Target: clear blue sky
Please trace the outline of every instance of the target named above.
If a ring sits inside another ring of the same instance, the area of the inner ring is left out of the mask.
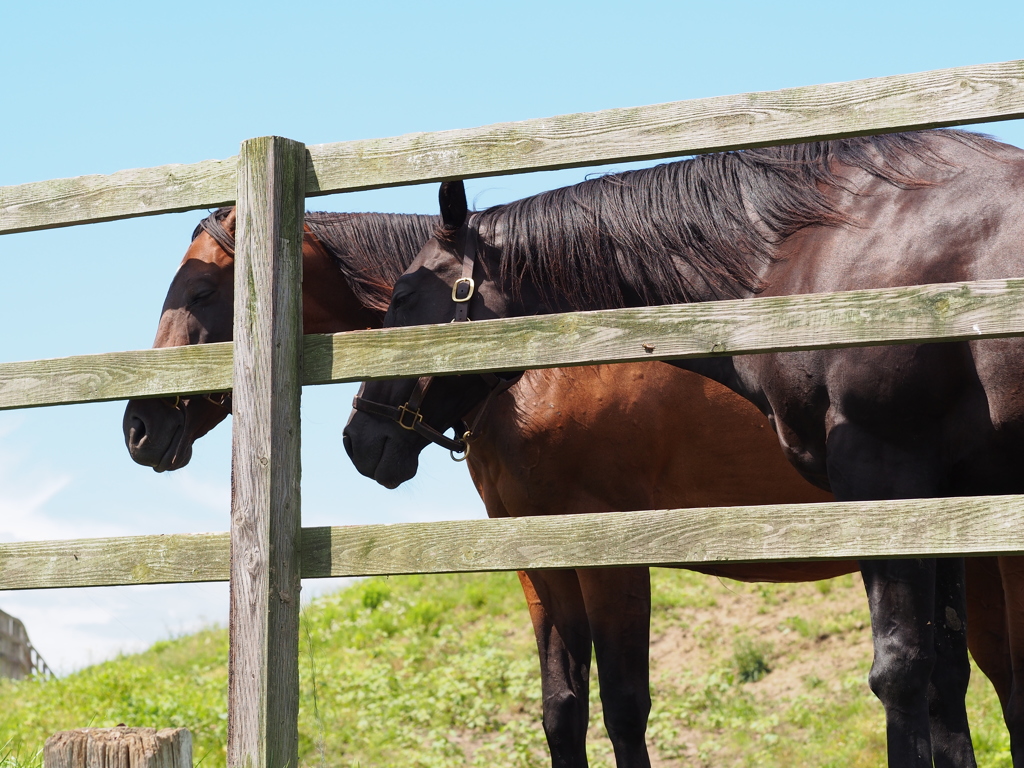
[[[1018,0],[970,6],[961,2],[760,3],[558,2],[503,3],[294,3],[287,12],[269,3],[6,3],[0,6],[0,185],[233,155],[244,138],[274,133],[312,144],[852,79],[1024,57],[1024,4]],[[190,467],[160,476],[131,462],[121,441],[121,403],[0,413],[0,541],[228,529],[229,431],[225,425],[198,444]],[[0,361],[145,348],[151,343],[162,299],[200,212],[1,237]],[[206,585],[0,594],[0,608],[24,618],[35,643],[53,666],[66,670],[201,624],[226,620],[226,589]],[[350,407],[351,387],[307,388],[303,405],[304,522],[316,525],[483,516],[466,473],[440,449],[429,450],[417,480],[388,493],[354,473],[341,447],[340,432]],[[310,209],[435,212],[436,188],[432,185],[309,200]],[[472,181],[469,196],[479,207],[583,179],[585,170]],[[1024,125],[995,124],[985,129],[1010,142],[1024,146]]]

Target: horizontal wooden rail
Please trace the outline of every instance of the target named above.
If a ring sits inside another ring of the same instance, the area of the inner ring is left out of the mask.
[[[236,196],[236,156],[225,159],[124,170],[106,175],[88,175],[0,187],[0,234],[38,230],[234,204]]]
[[[308,338],[305,362],[305,382],[310,384],[408,377],[427,375],[541,368],[574,365],[692,358],[930,341],[951,341],[1024,335],[1024,278],[818,294],[811,294],[516,318],[487,321],[365,331]]]
[[[1024,335],[1024,278],[820,294],[813,294],[545,316],[307,336],[304,353],[304,384],[317,384],[452,373],[729,355],[880,344],[981,339]],[[219,391],[231,389],[231,343],[0,364],[0,409]]]
[[[548,568],[702,564],[727,561],[747,562],[1024,553],[1024,496],[985,497],[690,509],[487,520],[307,528],[302,532],[302,578],[394,574],[495,571]],[[216,533],[0,544],[0,590],[220,581],[228,580],[229,534]]]
[[[86,355],[35,361],[0,363],[0,409],[20,408],[124,399],[139,397],[184,395],[231,390],[232,386],[233,344],[229,342],[203,345]]]
[[[468,178],[658,158],[830,138],[975,123],[1024,117],[1024,60],[846,82],[567,115],[463,129],[308,146],[306,196],[459,178]],[[0,234],[218,206],[235,200],[235,158],[174,165],[0,187]]]

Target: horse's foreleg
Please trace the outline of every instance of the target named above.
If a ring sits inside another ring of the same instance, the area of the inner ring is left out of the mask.
[[[874,657],[869,677],[869,685],[886,710],[888,763],[891,768],[932,768],[928,692],[935,660],[933,623],[935,560],[862,560],[861,565],[871,616]]]
[[[874,658],[868,682],[886,710],[888,763],[891,768],[933,768],[933,748],[931,734],[934,719],[939,740],[934,755],[935,765],[975,768],[962,689],[970,674],[965,637],[961,654],[947,636],[936,647],[936,610],[944,616],[952,593],[964,587],[933,559],[860,561],[871,615]],[[869,427],[849,421],[838,407],[829,411],[830,427],[826,443],[828,476],[833,491],[839,501],[867,501],[877,499],[925,498],[939,496],[945,481],[942,458],[935,453],[941,442],[926,429],[917,435],[903,429],[898,443],[886,436],[888,425],[880,422]],[[938,689],[931,689],[938,653],[942,654]],[[962,597],[952,606],[963,624]],[[943,587],[937,591],[937,572],[943,574]]]
[[[575,571],[571,570],[519,571],[519,577],[528,603],[537,643],[542,678],[543,724],[554,768],[585,768],[587,764],[585,744],[589,718],[589,675],[592,641],[583,598]]]
[[[651,704],[649,689],[650,578],[648,568],[616,568],[612,569],[589,569],[577,571],[586,606],[596,653],[605,724],[613,745],[618,768],[646,768],[650,765],[645,736]]]
[[[964,578],[964,564],[961,558],[941,558],[935,564],[936,582],[933,620],[936,661],[929,688],[929,706],[932,753],[935,768],[950,768],[975,765],[966,711],[963,705],[970,677],[967,642],[967,617]]]
[[[1009,695],[1004,704],[1004,716],[1010,735],[1012,757],[1014,766],[1024,766],[1024,557],[1017,556],[999,557],[999,565],[1005,600],[1005,613],[1012,681]]]

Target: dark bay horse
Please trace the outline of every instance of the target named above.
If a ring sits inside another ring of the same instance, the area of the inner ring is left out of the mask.
[[[714,381],[664,365],[623,365],[532,371],[485,412],[467,464],[490,516],[556,514],[624,509],[816,501],[832,497],[804,482],[778,452],[770,427],[754,407]],[[650,596],[646,569],[521,572],[540,651],[544,697],[544,722],[555,764],[577,765],[585,761],[589,671],[592,641],[602,661],[602,695],[615,739],[623,742],[623,720],[636,719],[635,694],[646,695]],[[304,244],[304,325],[307,332],[332,332],[380,326],[393,284],[440,223],[439,217],[327,214],[308,214]],[[234,210],[222,209],[201,223],[167,294],[155,345],[166,346],[227,340],[231,335]],[[181,467],[189,461],[192,443],[227,416],[231,401],[217,396],[183,399],[130,401],[123,420],[127,445],[135,460],[161,471]],[[972,621],[972,651],[1002,695],[1011,688],[999,575],[991,560],[976,559],[970,616],[983,615],[988,622]],[[711,566],[704,571],[742,580],[799,581],[826,578],[856,569],[850,562]],[[991,609],[980,614],[982,599],[992,602]]]
[[[470,215],[461,183],[441,186],[443,227],[395,286],[385,325],[400,326],[562,311],[815,292],[1024,275],[1024,151],[955,130],[858,138],[717,154],[592,180]],[[1024,492],[1024,340],[1010,339],[951,344],[909,345],[722,358],[679,363],[722,383],[757,406],[770,420],[785,455],[803,475],[842,501]],[[869,681],[886,709],[889,763],[894,766],[975,765],[963,697],[969,680],[962,559],[861,561],[872,619],[875,658]],[[346,430],[346,445],[359,471],[391,487],[413,475],[424,438],[367,411],[366,403],[395,407],[415,397],[425,424],[445,429],[484,400],[491,386],[478,376],[437,378],[428,392],[419,381],[368,382]],[[1015,684],[1004,699],[1016,761],[1022,763],[1021,690]],[[1019,610],[1019,590],[1006,592],[1011,609]],[[1017,668],[1016,652],[1006,662]]]

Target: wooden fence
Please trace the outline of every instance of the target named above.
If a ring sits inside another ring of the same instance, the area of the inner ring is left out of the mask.
[[[297,759],[299,577],[627,565],[1024,552],[1024,496],[658,511],[543,518],[301,529],[299,495],[299,402],[301,385],[437,374],[896,343],[1024,336],[1024,280],[1016,279],[587,313],[301,337],[300,242],[305,196],[413,183],[560,168],[1024,117],[1024,60],[876,79],[549,118],[472,129],[312,146],[274,137],[247,140],[236,158],[0,187],[0,234],[237,203],[234,343],[0,364],[0,409],[233,390],[233,491],[230,533],[0,544],[0,589],[231,580],[228,763],[233,767],[295,766]]]
[[[24,624],[18,619],[0,610],[0,678],[23,679],[32,676],[51,677],[52,673],[41,656],[31,644]]]

